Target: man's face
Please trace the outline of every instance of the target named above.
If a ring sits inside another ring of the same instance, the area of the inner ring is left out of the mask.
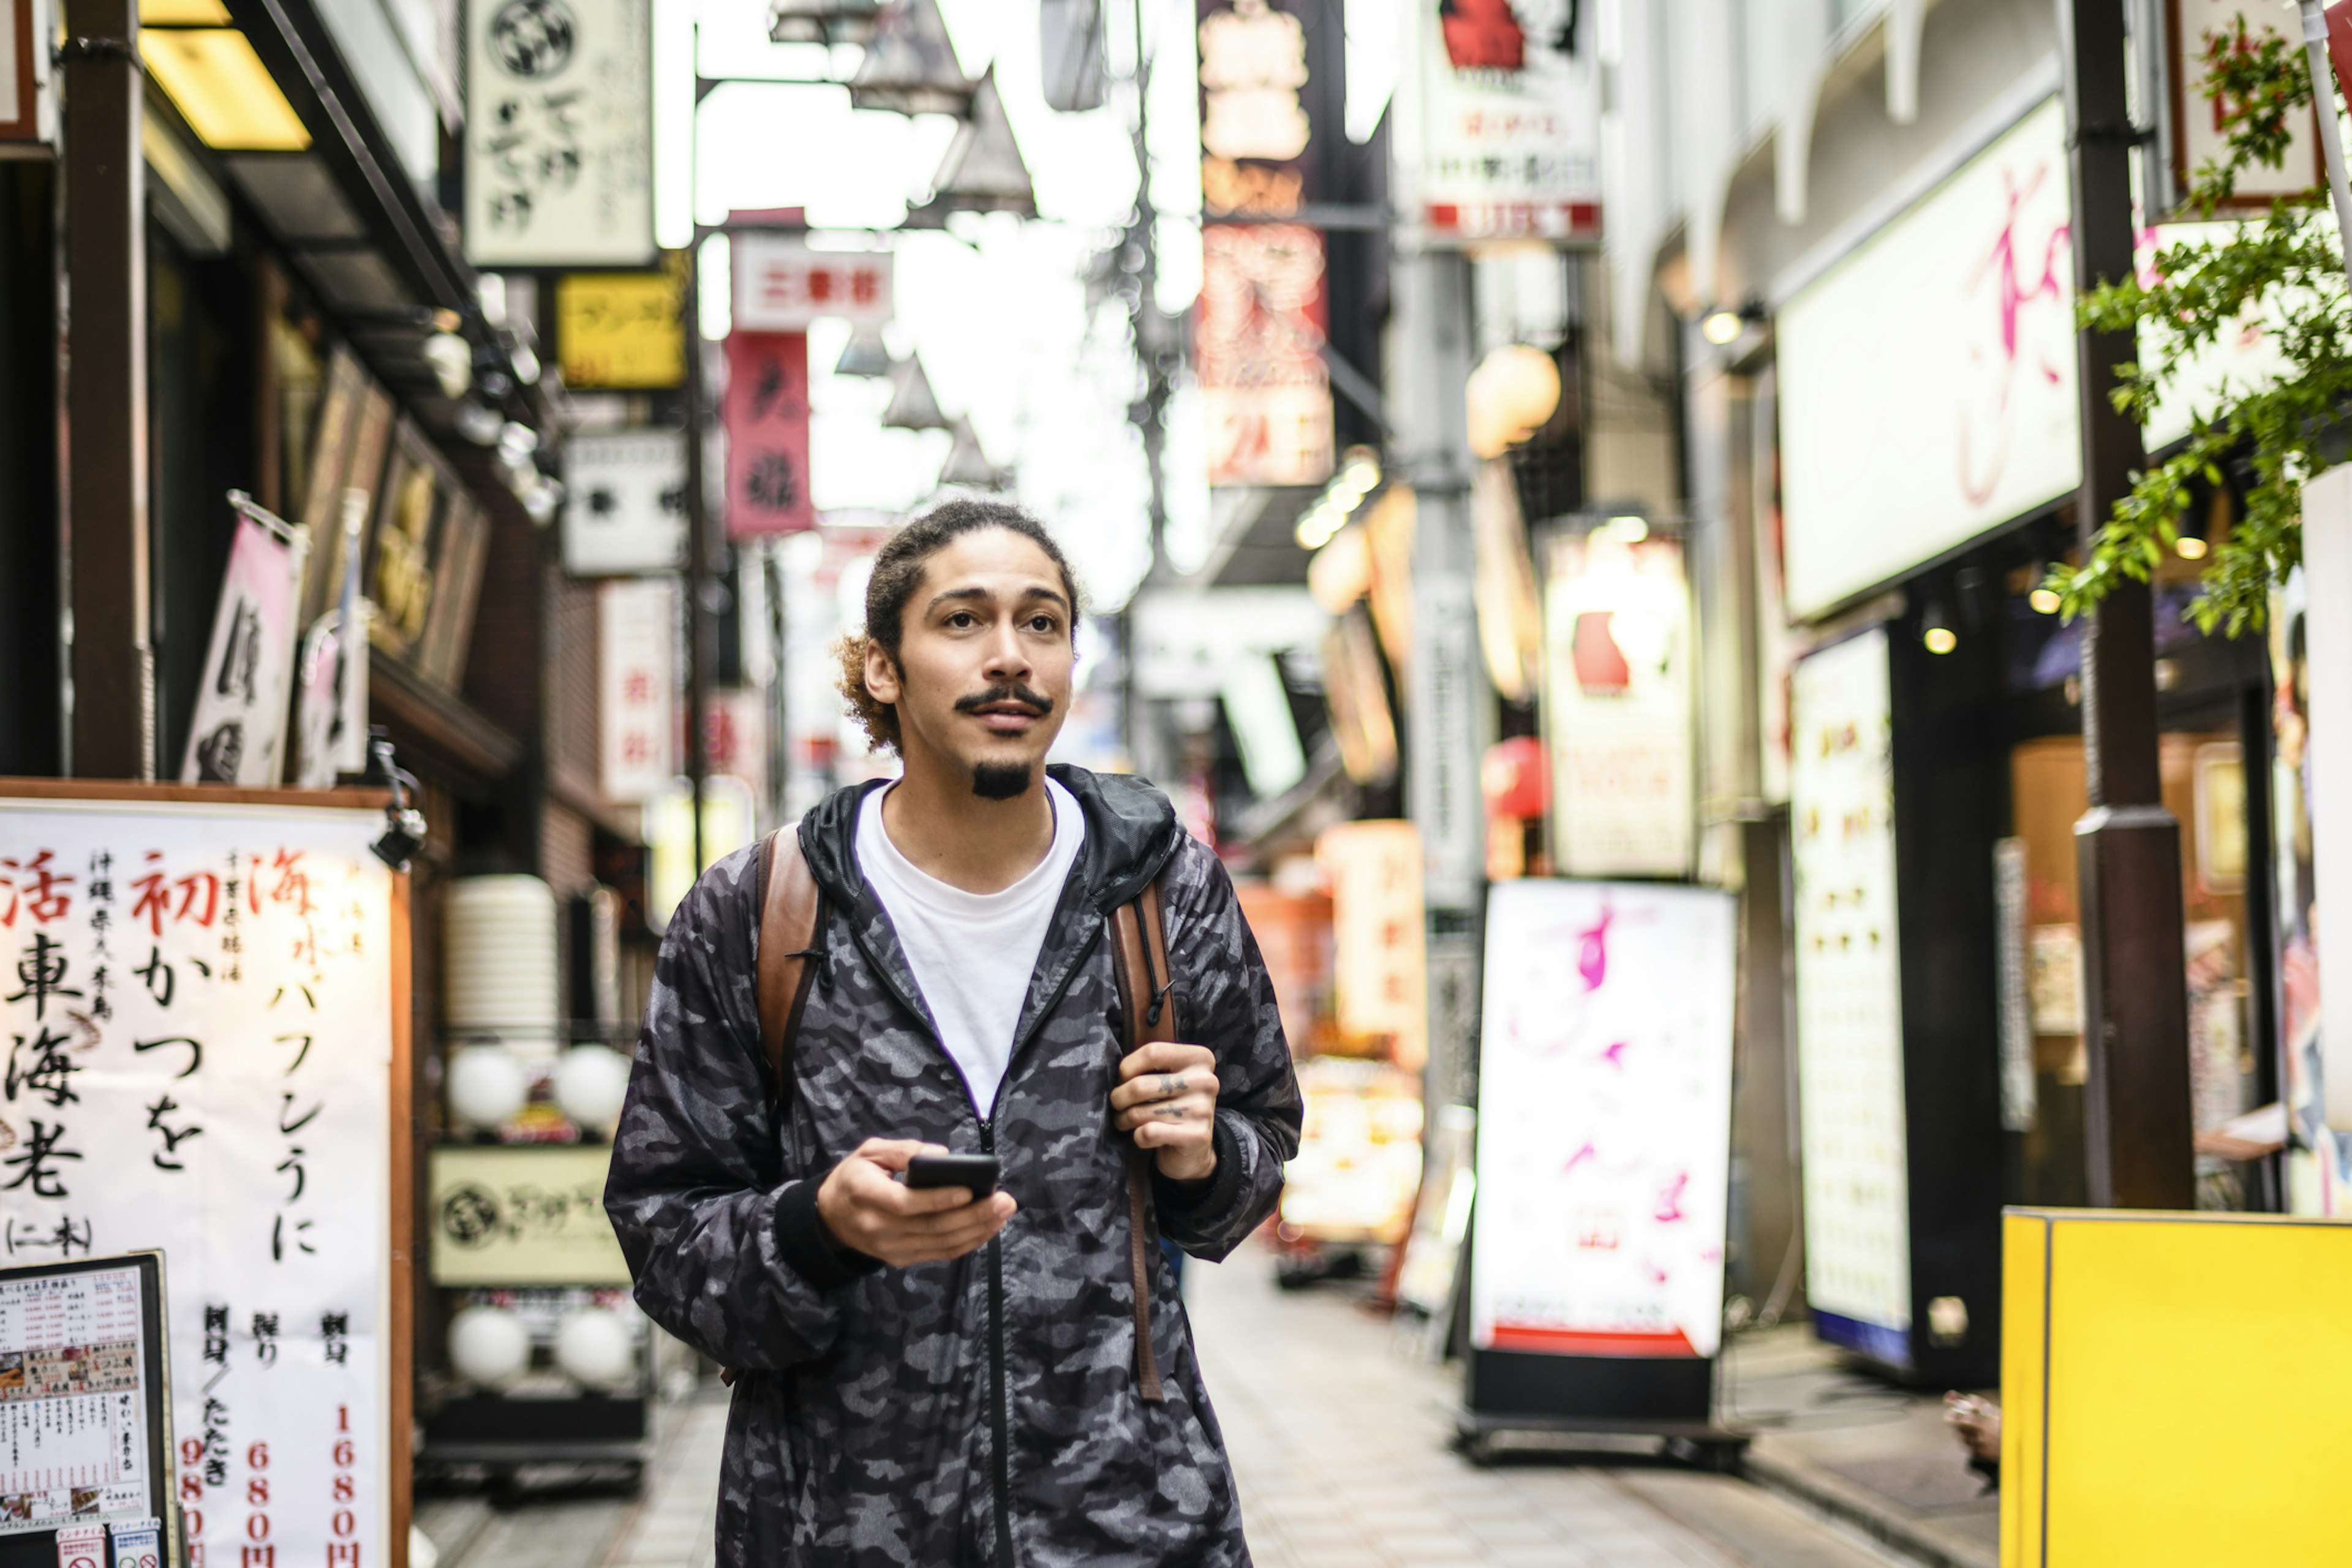
[[[961,535],[926,560],[924,576],[903,609],[899,658],[895,662],[877,646],[868,645],[866,686],[877,700],[895,705],[908,770],[941,764],[970,776],[976,794],[1004,799],[1026,791],[1066,717],[1074,673],[1072,613],[1058,569],[1034,542],[1007,529],[989,528]]]

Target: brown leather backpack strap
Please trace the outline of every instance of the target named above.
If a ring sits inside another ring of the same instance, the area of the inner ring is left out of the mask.
[[[1171,984],[1157,883],[1113,914],[1113,936],[1117,968],[1128,1025],[1129,1048],[1176,1039],[1174,1009],[1168,1000]],[[1129,1257],[1135,1321],[1139,1395],[1147,1402],[1160,1403],[1166,1397],[1150,1337],[1150,1239],[1146,1194],[1149,1174],[1149,1155],[1130,1143],[1126,1155],[1130,1235]]]
[[[763,854],[761,879],[761,911],[757,962],[757,999],[763,1054],[770,1068],[773,1106],[782,1107],[789,1099],[795,1037],[814,976],[809,961],[815,942],[820,892],[804,859],[795,828],[784,827],[772,834]]]

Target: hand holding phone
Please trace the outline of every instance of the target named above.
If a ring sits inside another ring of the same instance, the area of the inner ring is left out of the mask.
[[[942,1146],[905,1140],[870,1139],[834,1168],[818,1189],[818,1216],[837,1244],[894,1267],[955,1258],[975,1250],[994,1237],[1016,1210],[1011,1196],[993,1191],[997,1177],[994,1159],[983,1156],[985,1172],[966,1166],[943,1178],[929,1175],[918,1182],[910,1167],[933,1159],[952,1166],[972,1156],[952,1156]]]

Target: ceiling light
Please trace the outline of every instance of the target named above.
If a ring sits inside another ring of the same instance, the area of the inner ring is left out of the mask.
[[[2210,552],[2210,545],[2204,538],[2182,532],[2176,540],[2174,547],[2177,554],[2184,560],[2198,561],[2206,558]]]
[[[2062,608],[2063,603],[2061,596],[2055,590],[2046,586],[2037,586],[2028,595],[2029,605],[2036,613],[2046,616],[2055,614]]]
[[[1929,653],[1941,656],[1955,651],[1958,639],[1949,624],[1941,600],[1930,600],[1922,619],[1922,643]]]
[[[1628,514],[1611,518],[1604,527],[1609,536],[1619,542],[1631,544],[1643,542],[1648,537],[1649,528],[1645,519],[1640,516]]]
[[[1701,324],[1702,334],[1710,342],[1718,346],[1726,346],[1737,340],[1745,329],[1745,321],[1738,311],[1727,309],[1715,310],[1705,317]]]
[[[178,27],[140,31],[139,45],[142,59],[199,138],[215,150],[301,151],[310,146],[310,136],[242,32],[231,27]]]

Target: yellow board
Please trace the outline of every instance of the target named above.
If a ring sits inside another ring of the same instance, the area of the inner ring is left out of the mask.
[[[2335,1563],[2347,1560],[2341,1411],[2352,1405],[2352,1226],[2285,1216],[2014,1209],[2005,1215],[2001,1559],[2005,1568],[2143,1568]]]
[[[556,283],[556,334],[562,376],[566,385],[577,389],[659,389],[678,386],[683,380],[685,342],[681,321],[683,271],[673,265],[661,271],[565,275]]]
[[[627,1287],[632,1279],[602,1202],[612,1152],[608,1146],[517,1145],[494,1147],[448,1146],[431,1152],[430,1205],[426,1217],[432,1281],[442,1287]]]

